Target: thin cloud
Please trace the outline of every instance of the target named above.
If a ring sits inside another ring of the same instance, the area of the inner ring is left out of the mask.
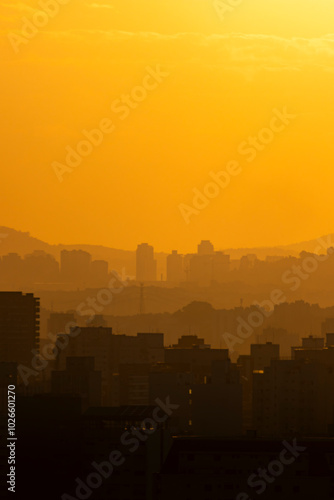
[[[0,2],[0,5],[1,7],[13,10],[25,12],[35,12],[37,9],[32,8],[31,6],[22,2],[14,3],[9,3],[11,4],[4,2]]]
[[[92,3],[87,6],[91,8],[104,9],[112,9],[116,8],[113,6],[115,5],[105,4]]]

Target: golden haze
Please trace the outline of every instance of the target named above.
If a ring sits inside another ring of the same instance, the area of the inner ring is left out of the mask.
[[[23,230],[52,243],[89,243],[131,249],[143,241],[149,241],[158,250],[192,251],[200,239],[211,239],[219,248],[286,244],[332,232],[333,137],[334,36],[331,32],[334,9],[333,1],[245,0],[221,21],[211,0],[72,0],[16,54],[8,39],[8,33],[20,32],[23,16],[30,18],[38,4],[36,0],[15,2],[1,1],[1,73],[2,116],[1,135],[3,150],[1,204],[3,225]],[[116,130],[60,183],[51,165],[55,161],[64,162],[66,145],[74,147],[82,138],[82,129],[94,129],[105,116],[115,121]],[[180,203],[191,204],[194,188],[201,190],[210,180],[209,171],[219,172],[232,159],[239,159],[244,171],[187,225],[179,212]],[[274,108],[281,109],[285,106],[298,117],[250,163],[237,152],[238,146],[269,123]],[[155,68],[158,63],[171,74],[123,122],[110,108],[112,102],[142,83],[147,66]]]

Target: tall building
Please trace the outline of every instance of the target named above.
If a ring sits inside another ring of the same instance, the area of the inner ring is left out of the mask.
[[[103,408],[89,408],[84,414],[80,423],[83,430],[83,435],[80,441],[82,448],[82,455],[86,463],[90,464],[92,456],[98,465],[104,462],[113,450],[121,450],[121,452],[116,451],[112,453],[119,453],[122,458],[120,465],[124,462],[123,466],[113,468],[112,477],[108,480],[104,479],[100,487],[91,495],[103,500],[115,499],[124,500],[155,500],[159,498],[153,491],[157,474],[160,470],[163,462],[169,449],[171,438],[169,431],[169,419],[165,422],[153,420],[158,405],[154,402],[152,406],[146,405],[131,405]],[[128,439],[134,431],[137,436],[142,434],[143,438]],[[87,476],[93,469],[86,466]],[[66,491],[75,494],[73,486]],[[159,417],[164,417],[163,410],[159,410]],[[147,429],[145,437],[143,430],[144,425]],[[72,479],[72,484],[76,484]]]
[[[91,277],[90,281],[92,286],[99,286],[101,287],[107,285],[108,281],[108,262],[103,260],[95,260],[91,262]]]
[[[136,277],[137,281],[156,281],[157,273],[157,263],[154,257],[154,248],[146,243],[138,245],[136,253]]]
[[[152,404],[158,397],[162,399],[169,398],[175,405],[179,405],[172,414],[170,420],[170,428],[176,434],[188,433],[198,435],[213,435],[217,436],[228,435],[241,435],[242,429],[242,387],[239,380],[239,374],[235,365],[231,364],[229,359],[217,359],[206,365],[191,366],[190,363],[172,362],[156,365],[152,368],[149,374],[149,381],[150,403]]]
[[[257,498],[264,500],[273,500],[302,498],[315,499],[333,499],[333,482],[334,466],[329,457],[333,457],[334,445],[333,440],[297,439],[299,449],[303,450],[301,454],[292,455],[288,442],[282,443],[282,439],[271,440],[267,439],[235,438],[233,440],[225,437],[181,436],[173,438],[172,447],[163,465],[161,472],[155,475],[155,498],[162,500],[208,500],[234,499],[239,500],[250,500]],[[281,469],[282,473],[276,471],[281,457],[291,464]],[[268,469],[274,472],[268,474]]]
[[[293,360],[300,360],[316,362],[334,367],[334,343],[332,338],[333,334],[326,334],[326,346],[325,343],[325,339],[322,337],[318,337],[310,336],[306,338],[302,338],[302,346],[291,346],[291,356]]]
[[[306,436],[328,436],[333,426],[334,404],[334,375],[333,368],[327,364],[318,361],[300,360],[272,360],[270,367],[253,372],[253,425],[259,436],[295,436],[299,435]]]
[[[115,388],[114,384],[115,380],[114,374],[118,373],[121,364],[136,364],[159,363],[164,362],[164,335],[157,333],[138,333],[137,336],[115,335],[112,334],[112,328],[104,327],[80,327],[76,336],[69,340],[68,346],[64,350],[60,351],[55,363],[55,370],[64,372],[67,368],[67,358],[78,357],[90,357],[94,359],[94,366],[96,371],[101,372],[102,402],[103,405],[110,405],[115,398],[113,394]],[[68,335],[60,334],[60,337],[68,337]]]
[[[4,362],[12,362],[29,366],[33,356],[31,352],[34,349],[38,349],[39,345],[39,315],[40,309],[39,302],[39,298],[34,297],[32,293],[24,294],[21,292],[0,292],[0,344],[1,360]]]
[[[53,256],[48,254],[43,251],[34,251],[32,254],[26,255],[23,262],[24,266],[24,272],[25,278],[28,283],[55,283],[59,281],[59,264]]]
[[[334,333],[334,318],[326,318],[324,322],[322,323],[321,328],[322,335],[324,336],[327,334]]]
[[[203,240],[198,246],[197,254],[187,255],[184,259],[184,267],[186,271],[187,281],[191,282],[200,286],[210,286],[213,282],[221,283],[225,280],[230,269],[230,256],[220,251],[215,252],[214,247],[211,242],[207,240]]]
[[[227,274],[230,270],[230,255],[227,255],[220,251],[216,251],[213,257],[213,261],[212,276],[213,281],[220,283],[221,282],[225,279]]]
[[[165,362],[168,364],[187,364],[193,372],[197,367],[201,367],[206,370],[209,370],[213,361],[227,361],[229,353],[228,349],[211,349],[208,345],[198,346],[194,345],[193,348],[178,346],[171,348],[165,348]]]
[[[240,355],[237,362],[237,365],[239,372],[242,385],[243,411],[243,429],[245,432],[252,428],[252,410],[253,388],[253,373],[263,372],[266,367],[270,367],[272,360],[276,360],[280,359],[280,345],[269,342],[263,344],[250,344],[251,354],[249,355]]]
[[[242,433],[242,387],[239,374],[236,365],[231,364],[229,360],[212,361],[211,377],[206,377],[203,384],[194,384],[192,388],[192,393],[191,404],[192,412],[191,421],[193,434],[198,435],[203,435],[215,437],[220,436],[240,436]]]
[[[64,250],[61,253],[61,273],[62,279],[66,282],[72,283],[76,285],[83,286],[87,284],[90,279],[91,265],[91,255],[87,252],[80,250],[74,250],[70,251]]]
[[[202,254],[200,255],[196,254],[192,256],[189,262],[189,272],[188,276],[190,281],[200,286],[210,286],[214,278],[213,273],[213,256],[208,254]]]
[[[183,265],[183,255],[178,254],[177,250],[173,250],[171,254],[167,256],[167,281],[170,282],[179,283],[185,280],[185,275]]]
[[[105,405],[110,404],[111,393],[111,384],[113,369],[111,362],[113,349],[112,342],[112,328],[100,327],[83,327],[79,329],[79,334],[69,341],[67,348],[60,352],[55,363],[55,369],[58,371],[63,371],[67,369],[67,357],[92,357],[94,360],[95,371],[101,372],[102,402]],[[61,334],[60,336],[68,337],[67,334]]]
[[[200,244],[198,246],[198,250],[197,254],[200,255],[214,255],[214,247],[212,243],[208,240],[202,240]]]
[[[274,360],[278,360],[280,357],[280,344],[272,344],[270,341],[265,344],[251,344],[251,358],[253,362],[252,367],[253,365],[253,370],[264,370],[265,367],[270,367],[271,361]]]
[[[262,341],[269,342],[280,345],[280,356],[287,358],[291,358],[291,346],[298,345],[299,341],[299,335],[296,333],[292,333],[292,325],[288,332],[285,328],[270,326],[263,329]],[[260,337],[258,337],[258,342],[260,342]]]
[[[101,372],[95,371],[95,362],[94,358],[89,356],[83,357],[66,357],[66,370],[60,371],[51,371],[51,394],[70,394],[80,396],[82,400],[83,407],[101,406],[102,395]]]

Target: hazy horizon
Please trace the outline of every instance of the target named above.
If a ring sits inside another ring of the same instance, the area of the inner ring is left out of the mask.
[[[212,242],[216,251],[239,250],[255,250],[259,249],[268,250],[273,249],[273,250],[281,248],[298,246],[312,242],[328,236],[334,233],[330,233],[316,236],[310,236],[309,240],[297,241],[293,241],[283,245],[261,245],[253,247],[247,246],[234,246],[224,247],[220,246],[211,238],[204,238],[199,236],[194,246],[193,247],[189,247],[185,250],[180,246],[173,248],[165,249],[155,248],[151,240],[150,241],[138,240],[133,247],[123,248],[120,246],[111,246],[98,242],[78,242],[69,240],[67,241],[62,240],[58,242],[43,239],[41,236],[34,234],[28,229],[20,229],[2,226],[0,226],[3,230],[8,230],[27,235],[29,235],[29,238],[35,239],[52,246],[102,246],[106,248],[128,252],[135,252],[139,244],[144,243],[152,244],[154,248],[155,253],[161,253],[168,254],[175,250],[182,254],[192,253],[196,253],[198,244],[205,239]],[[8,236],[5,234],[1,236],[3,240]]]
[[[44,27],[38,27],[25,40],[20,34],[26,18],[29,22],[33,13],[31,0],[13,4],[1,2],[5,29],[1,44],[3,55],[1,67],[7,79],[1,82],[3,101],[1,134],[4,146],[3,188],[1,199],[4,225],[26,229],[48,242],[84,242],[128,249],[135,248],[138,242],[149,241],[158,251],[176,248],[189,252],[202,239],[214,240],[216,248],[280,246],[332,232],[331,186],[334,182],[330,95],[333,87],[333,38],[330,20],[334,7],[328,0],[318,0],[316,9],[301,2],[252,0],[229,9],[223,17],[212,0],[159,2],[144,0],[137,4],[123,0],[83,2],[72,0]],[[224,176],[221,186],[212,177],[222,172]],[[102,127],[103,137],[95,131]],[[24,88],[20,83],[24,73]]]

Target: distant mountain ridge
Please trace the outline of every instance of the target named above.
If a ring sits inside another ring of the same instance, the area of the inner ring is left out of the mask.
[[[43,251],[54,256],[60,262],[60,254],[62,250],[73,250],[81,249],[90,253],[95,261],[100,259],[108,261],[111,269],[121,269],[124,267],[128,273],[135,273],[134,252],[130,251],[114,249],[98,245],[79,244],[67,245],[60,244],[56,245],[49,244],[32,236],[27,232],[18,231],[14,229],[0,226],[0,255],[4,255],[13,252],[23,256],[36,251]]]

